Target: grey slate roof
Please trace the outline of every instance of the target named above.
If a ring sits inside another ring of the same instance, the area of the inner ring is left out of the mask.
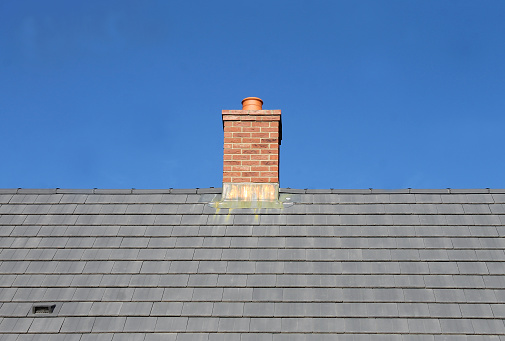
[[[0,190],[0,340],[141,340],[444,340],[505,340],[505,190],[283,190],[283,198],[288,202],[283,209],[215,209],[207,204],[221,194],[219,189],[163,190],[7,190]],[[57,306],[52,314],[33,314],[32,305],[52,302]]]

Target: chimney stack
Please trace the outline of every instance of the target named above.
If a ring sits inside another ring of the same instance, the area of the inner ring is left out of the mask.
[[[256,97],[249,97],[242,100],[243,110],[223,110],[222,114],[224,134],[223,175],[223,200],[258,201],[272,201],[278,199],[279,177],[279,149],[281,141],[281,110],[262,110],[263,101]]]

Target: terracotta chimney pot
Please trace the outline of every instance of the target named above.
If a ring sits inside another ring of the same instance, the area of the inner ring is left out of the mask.
[[[263,102],[260,98],[256,97],[248,97],[244,99],[243,98],[242,103],[243,107],[242,110],[262,110],[262,106]]]

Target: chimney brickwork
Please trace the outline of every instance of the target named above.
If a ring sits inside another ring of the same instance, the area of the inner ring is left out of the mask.
[[[223,183],[279,183],[279,153],[281,138],[281,110],[262,110],[262,99],[252,97],[243,100],[243,110],[223,110],[222,114],[224,134],[223,177]]]

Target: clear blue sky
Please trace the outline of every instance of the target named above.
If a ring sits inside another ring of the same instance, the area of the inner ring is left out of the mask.
[[[283,117],[280,175],[281,187],[302,188],[505,188],[505,0],[462,1],[427,0],[367,1],[235,1],[88,1],[22,0],[0,2],[0,188],[172,188],[220,187],[222,179],[222,132],[221,109],[240,109],[243,97],[254,96],[264,99],[264,109],[281,109]]]

